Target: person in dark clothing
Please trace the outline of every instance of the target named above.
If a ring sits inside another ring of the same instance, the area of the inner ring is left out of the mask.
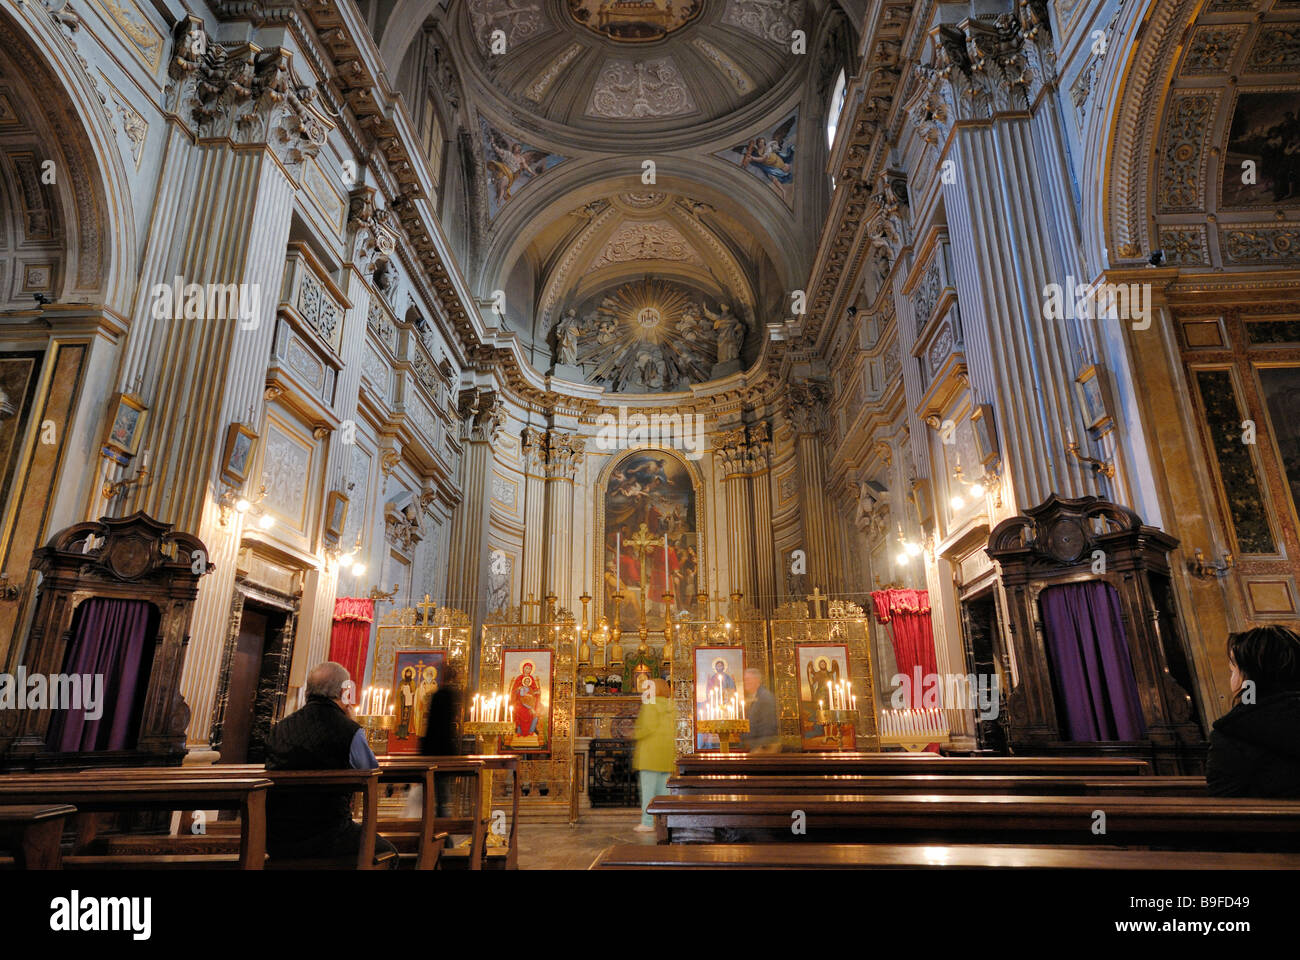
[[[750,731],[740,736],[740,746],[743,751],[753,753],[774,753],[780,751],[777,707],[774,695],[762,682],[762,673],[753,667],[744,670],[743,681],[746,699],[745,710],[750,723]]]
[[[1207,766],[1207,785],[1210,795],[1268,798],[1300,798],[1300,635],[1276,624],[1230,635],[1227,643],[1234,708],[1213,723]]]
[[[333,661],[314,666],[307,677],[307,700],[303,707],[275,724],[267,740],[267,770],[375,769],[378,765],[359,724],[352,720],[342,694],[349,675],[345,667]],[[361,840],[361,826],[351,818],[351,794],[334,790],[310,794],[280,795],[272,788],[267,800],[267,850],[272,858],[331,858],[357,854]],[[386,839],[376,837],[376,855],[396,850]]]
[[[460,700],[459,692],[453,685],[456,678],[455,668],[448,663],[443,669],[441,680],[436,691],[431,695],[426,712],[426,729],[421,741],[421,753],[426,756],[454,756],[460,753],[459,732],[459,720]],[[452,777],[435,775],[437,794],[437,810],[439,816],[449,816],[450,795]]]

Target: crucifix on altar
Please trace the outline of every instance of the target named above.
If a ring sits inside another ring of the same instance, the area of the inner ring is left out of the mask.
[[[636,535],[625,542],[636,551],[638,558],[638,567],[640,575],[639,604],[639,625],[638,632],[641,649],[646,646],[648,633],[647,622],[646,595],[648,590],[646,560],[648,551],[660,542],[651,536],[646,523],[642,522]],[[665,582],[667,578],[667,563],[665,555]]]
[[[805,599],[813,605],[813,619],[823,619],[822,606],[826,600],[831,599],[826,595],[822,594],[819,587],[815,587],[813,594],[807,595]]]

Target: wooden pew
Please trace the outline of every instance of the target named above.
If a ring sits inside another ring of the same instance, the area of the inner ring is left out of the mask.
[[[363,795],[362,842],[356,857],[332,858],[274,858],[267,862],[270,869],[372,869],[385,866],[393,855],[385,855],[376,865],[374,852],[378,821],[378,770],[339,770],[305,771],[268,770],[261,764],[231,764],[224,765],[157,768],[106,768],[82,771],[72,776],[129,783],[146,780],[159,780],[180,784],[197,780],[234,781],[249,778],[264,778],[278,791],[307,793],[333,789]],[[220,856],[220,840],[214,836],[213,853],[178,855],[177,865],[185,865],[186,858],[199,866],[204,856]],[[214,807],[213,805],[178,805],[173,808],[187,811]],[[151,847],[166,846],[166,842],[155,838],[148,842]],[[165,865],[168,861],[166,854],[152,856]],[[131,866],[131,856],[125,856],[126,866]],[[128,841],[124,846],[136,846]]]
[[[431,764],[438,774],[445,776],[458,775],[470,778],[472,810],[469,817],[438,817],[436,813],[436,785],[432,791],[428,785],[424,789],[424,815],[432,816],[431,829],[444,836],[452,834],[468,834],[471,839],[467,853],[468,869],[482,870],[485,853],[488,811],[483,810],[482,779],[485,767],[481,760],[465,756],[432,757],[420,756],[386,756],[378,758],[382,777],[388,770],[399,770],[409,764]],[[414,826],[414,822],[396,820],[386,822],[395,837],[399,838]]]
[[[1204,777],[1159,776],[1029,776],[1007,775],[972,776],[906,775],[820,775],[790,776],[719,774],[711,775],[672,776],[666,783],[670,794],[687,796],[713,794],[761,795],[766,794],[810,794],[815,795],[958,794],[1108,796],[1206,796]]]
[[[761,844],[681,844],[667,845],[619,844],[604,849],[589,870],[702,869],[706,870],[851,869],[997,869],[1020,868],[1059,870],[1300,870],[1300,854],[1111,849],[1106,850],[1075,847],[956,845],[945,846],[882,844],[765,843]]]
[[[702,752],[678,758],[676,772],[680,775],[738,774],[780,776],[833,775],[922,775],[1123,776],[1152,775],[1151,765],[1146,761],[1134,759],[1083,757],[941,757],[930,754],[851,753],[843,752],[752,754],[722,754],[718,752]]]
[[[21,869],[58,870],[62,865],[61,838],[67,818],[76,812],[76,807],[66,804],[38,804],[0,807],[0,848],[11,851],[15,867]]]
[[[141,771],[142,776],[120,777],[115,770],[77,773],[0,775],[0,805],[20,805],[34,802],[71,804],[81,813],[126,812],[142,810],[173,811],[179,809],[236,809],[241,815],[240,851],[234,865],[247,870],[263,870],[266,858],[266,827],[265,800],[272,781],[266,777],[179,778],[147,774],[157,771]],[[223,866],[222,858],[146,858],[137,863],[121,863],[114,859],[76,854],[63,858],[64,865],[99,868],[117,866]]]
[[[872,796],[754,795],[657,796],[647,808],[655,818],[657,842],[710,842],[727,837],[718,831],[738,831],[745,841],[979,844],[999,843],[1089,845],[1147,845],[1188,850],[1300,850],[1300,801],[1275,801],[1197,797],[1103,797],[956,795],[876,795]],[[1093,833],[1096,811],[1105,813],[1105,834]],[[797,811],[802,811],[805,833],[792,833]]]

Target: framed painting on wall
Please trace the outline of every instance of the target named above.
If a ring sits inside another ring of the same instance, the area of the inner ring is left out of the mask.
[[[128,458],[136,454],[147,416],[147,408],[141,399],[129,393],[117,393],[114,398],[108,433],[103,445],[105,452],[121,463],[125,463]]]
[[[548,650],[502,648],[502,690],[505,694],[515,730],[502,738],[502,749],[516,752],[549,753],[551,746],[551,706],[553,671],[553,652]]]
[[[442,681],[446,657],[446,650],[425,649],[396,651],[395,656],[392,690],[390,701],[396,721],[394,729],[389,733],[388,744],[389,753],[419,754],[421,740],[427,729],[427,714],[430,699]]]
[[[835,644],[797,644],[795,648],[799,687],[799,704],[801,748],[806,751],[837,750],[852,750],[857,745],[853,723],[832,724],[819,722],[818,715],[822,706],[829,703],[829,686],[849,681],[850,676],[847,645]]]
[[[695,715],[698,719],[712,696],[719,696],[724,702],[735,696],[743,697],[743,676],[745,664],[744,647],[700,647],[695,650],[694,669]],[[696,750],[718,750],[720,746],[717,735],[696,732]]]
[[[340,539],[346,524],[346,520],[349,503],[349,498],[340,491],[331,491],[328,496],[326,512],[325,531],[328,537],[336,541]]]
[[[236,422],[229,425],[224,448],[221,471],[224,478],[233,484],[243,484],[247,479],[253,457],[254,444],[259,435],[248,425]]]

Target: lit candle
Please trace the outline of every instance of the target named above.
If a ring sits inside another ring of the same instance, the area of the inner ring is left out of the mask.
[[[616,593],[621,592],[621,531],[616,534],[616,553],[615,557],[616,575]]]
[[[664,589],[666,593],[669,592],[669,541],[667,533],[665,533],[664,540]]]

